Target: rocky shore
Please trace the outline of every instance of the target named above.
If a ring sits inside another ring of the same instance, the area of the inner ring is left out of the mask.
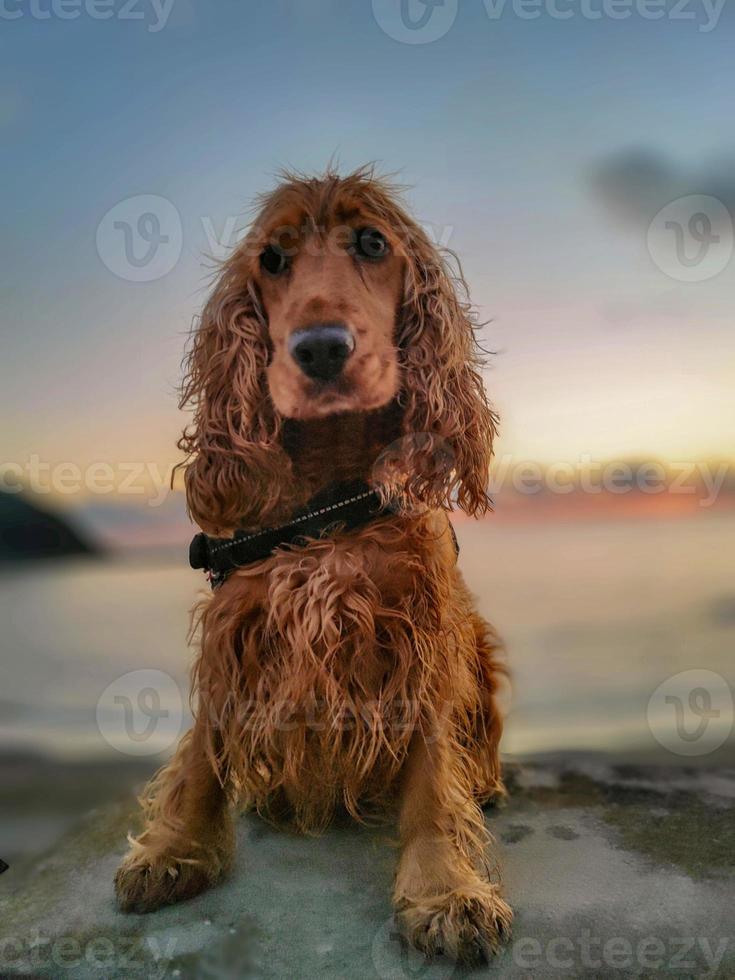
[[[518,978],[732,977],[735,973],[735,770],[612,764],[592,757],[556,757],[537,764],[509,766],[510,799],[507,805],[487,812],[488,824],[496,838],[507,893],[516,911],[513,940],[491,966],[470,973],[440,959],[429,965],[399,942],[392,920],[389,899],[394,857],[390,830],[336,826],[320,839],[304,839],[274,830],[251,815],[242,817],[236,870],[221,886],[187,903],[146,916],[123,916],[114,905],[111,879],[135,820],[132,800],[104,804],[72,828],[41,857],[22,858],[0,877],[0,976],[96,978],[375,977],[381,980],[475,976]]]

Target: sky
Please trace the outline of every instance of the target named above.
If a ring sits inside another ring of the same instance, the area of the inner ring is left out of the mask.
[[[601,0],[446,0],[434,9],[420,2],[401,0],[136,1],[66,0],[1,0],[0,13],[0,132],[3,147],[1,284],[3,293],[0,404],[4,421],[3,459],[22,463],[33,455],[50,462],[176,461],[175,442],[183,421],[175,400],[186,333],[206,294],[211,254],[246,225],[248,204],[283,165],[319,171],[335,154],[346,171],[371,160],[407,186],[408,205],[435,238],[458,253],[483,321],[483,343],[495,352],[486,373],[487,388],[502,417],[499,451],[540,461],[627,457],[685,460],[732,455],[735,416],[732,223],[735,210],[735,138],[733,134],[735,4],[727,4],[716,20],[713,1]]]

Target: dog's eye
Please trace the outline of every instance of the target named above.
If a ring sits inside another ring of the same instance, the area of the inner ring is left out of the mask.
[[[289,264],[288,256],[277,245],[269,244],[263,250],[260,255],[260,264],[263,269],[272,275],[279,275],[287,269]]]
[[[374,260],[379,260],[385,257],[389,251],[388,241],[378,229],[368,227],[355,230],[353,235],[352,248],[353,253],[362,258]]]

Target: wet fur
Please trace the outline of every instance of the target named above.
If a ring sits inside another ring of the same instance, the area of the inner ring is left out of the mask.
[[[194,406],[194,422],[181,441],[190,458],[186,479],[190,511],[200,525],[214,534],[274,523],[320,487],[339,479],[380,477],[399,502],[395,513],[360,530],[276,551],[271,558],[235,572],[196,612],[201,648],[194,667],[195,723],[172,760],[149,785],[143,798],[146,826],[117,874],[117,893],[123,909],[146,911],[197,893],[220,878],[231,866],[234,844],[233,811],[243,804],[307,833],[320,832],[340,808],[359,819],[395,813],[403,848],[393,896],[398,919],[408,939],[429,954],[442,952],[467,961],[485,958],[509,931],[511,914],[489,872],[481,801],[503,792],[498,752],[502,723],[495,696],[503,673],[495,634],[478,614],[458,569],[447,517],[450,495],[470,515],[486,510],[485,488],[495,422],[482,386],[470,307],[461,297],[462,282],[380,182],[367,170],[347,177],[291,178],[265,202],[258,221],[265,224],[285,201],[296,198],[313,217],[357,199],[370,219],[386,221],[403,236],[394,246],[405,254],[401,300],[395,315],[395,351],[401,376],[399,395],[377,411],[350,413],[297,423],[277,415],[267,389],[268,317],[244,246],[225,264],[195,335],[183,398]]]

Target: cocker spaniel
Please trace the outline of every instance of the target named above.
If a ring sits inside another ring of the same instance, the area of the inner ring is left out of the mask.
[[[143,912],[192,896],[215,883],[233,864],[235,807],[243,804],[306,833],[320,832],[339,809],[361,820],[378,813],[396,813],[401,846],[393,897],[397,920],[408,940],[429,955],[439,952],[467,962],[488,957],[509,932],[512,914],[488,865],[488,837],[480,805],[503,791],[498,751],[502,720],[496,697],[504,670],[496,636],[476,610],[460,572],[448,512],[454,503],[469,515],[482,515],[488,507],[486,489],[496,418],[483,392],[474,318],[462,278],[397,202],[393,188],[365,168],[345,177],[288,175],[262,205],[247,235],[224,264],[194,333],[181,402],[195,413],[179,444],[187,454],[186,487],[189,512],[202,529],[195,563],[210,568],[214,593],[198,610],[200,649],[194,667],[195,721],[169,764],[154,777],[142,799],[147,824],[118,871],[115,885],[122,909]]]

